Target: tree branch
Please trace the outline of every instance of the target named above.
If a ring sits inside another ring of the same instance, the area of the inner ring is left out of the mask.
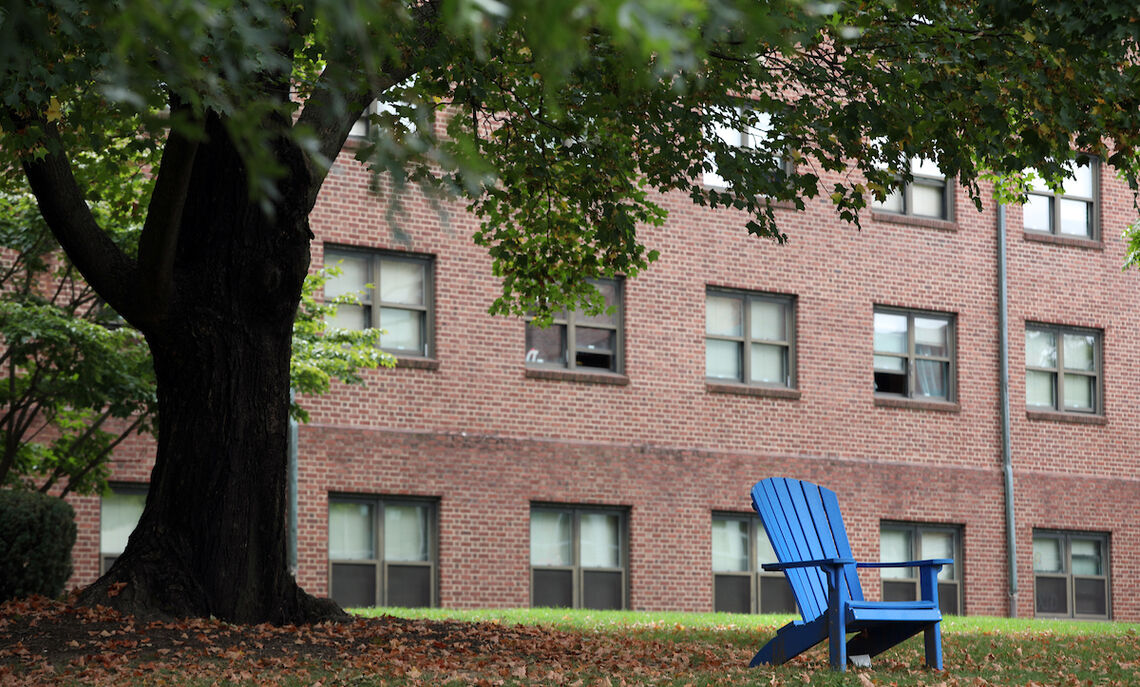
[[[62,276],[57,278],[56,281],[58,282],[55,291],[49,300],[49,303],[54,306],[57,305],[59,299],[64,290],[68,285],[71,272],[73,268],[72,264],[68,263]],[[74,315],[74,309],[72,309],[70,314]]]
[[[60,244],[88,283],[92,285],[115,310],[133,324],[138,320],[141,299],[135,285],[137,281],[137,266],[111,239],[96,222],[73,175],[70,163],[62,149],[55,125],[40,122],[48,134],[49,151],[41,157],[28,156],[21,159],[22,166],[46,222]]]
[[[30,394],[26,393],[18,406],[14,398],[11,402],[5,418],[8,428],[3,455],[0,459],[0,486],[6,482],[8,473],[14,464],[21,444],[27,441],[26,434],[35,418],[39,416],[42,403],[25,404]],[[15,386],[15,367],[13,358],[10,372],[9,385],[13,395]]]
[[[69,476],[67,485],[60,494],[61,498],[66,497],[72,490],[75,484],[80,481],[93,469],[104,462],[112,454],[113,450],[129,436],[132,432],[136,431],[143,421],[144,417],[139,417],[96,456],[90,460],[84,468],[79,472],[73,475]]]
[[[3,454],[0,458],[0,485],[6,484],[8,473],[15,461],[18,443],[15,437],[15,410],[10,404],[5,419],[8,427]],[[10,359],[9,382],[9,397],[14,400],[16,379],[15,357]]]
[[[173,289],[173,269],[177,243],[194,162],[199,143],[189,139],[176,128],[172,128],[167,139],[139,244],[138,262],[141,291],[145,296],[144,317],[151,321],[160,319],[168,306]]]
[[[309,128],[318,139],[317,154],[330,162],[335,160],[360,112],[365,110],[373,98],[373,92],[381,92],[401,80],[384,74],[367,81],[363,75],[356,78],[356,89],[352,92],[342,92],[339,97],[344,101],[343,112],[336,105],[338,97],[335,91],[344,84],[353,82],[356,69],[352,66],[336,61],[327,63],[295,126]],[[310,161],[311,173],[315,181],[322,181],[328,170]],[[344,62],[351,62],[350,58],[345,56]]]
[[[326,65],[295,126],[309,128],[318,137],[317,156],[306,157],[312,182],[309,197],[301,199],[305,204],[301,209],[307,214],[313,206],[323,181],[329,170],[323,161],[334,162],[360,112],[364,111],[372,101],[392,86],[405,80],[417,73],[419,69],[415,56],[405,54],[399,62],[389,59],[383,61],[378,73],[372,74],[361,73],[358,63],[351,54],[343,52],[335,56],[328,56]],[[440,39],[437,23],[439,8],[437,2],[421,2],[415,9],[415,28],[410,34],[408,45],[413,45],[417,55],[427,55]],[[336,105],[343,102],[343,110]]]
[[[101,416],[90,425],[87,428],[84,433],[73,441],[70,446],[69,451],[72,454],[78,454],[83,444],[97,433],[99,429],[111,416],[110,410],[105,410]],[[66,465],[61,461],[56,466],[52,473],[41,486],[39,492],[47,494],[54,485],[66,472]]]

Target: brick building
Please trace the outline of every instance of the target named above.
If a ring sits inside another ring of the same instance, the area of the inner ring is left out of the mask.
[[[367,387],[341,387],[307,403],[313,420],[299,429],[298,579],[307,590],[352,604],[429,604],[458,607],[560,605],[701,611],[788,609],[783,579],[757,572],[769,549],[749,505],[748,487],[763,477],[779,475],[814,480],[838,492],[857,559],[953,556],[939,586],[946,611],[974,614],[1140,619],[1140,488],[1135,451],[1140,442],[1140,273],[1123,271],[1121,231],[1136,215],[1131,196],[1109,169],[1094,162],[1058,195],[1042,189],[1024,206],[976,209],[966,196],[921,164],[910,187],[864,215],[862,230],[841,222],[826,199],[777,211],[787,246],[748,237],[742,214],[697,207],[681,194],[663,197],[668,223],[641,236],[662,258],[638,278],[600,284],[616,308],[610,317],[570,314],[545,331],[485,312],[499,289],[486,252],[469,241],[476,222],[456,204],[444,214],[410,193],[394,233],[383,201],[368,191],[368,174],[344,155],[328,179],[313,216],[313,266],[340,260],[345,272],[330,290],[372,288],[360,309],[341,309],[344,325],[378,324],[389,330],[382,345],[400,354],[398,368],[367,374]],[[88,583],[125,542],[146,486],[149,447],[140,443],[117,454],[112,497],[72,499],[81,517],[74,583]],[[1003,252],[1007,299],[1009,434],[1013,536],[1009,537],[1002,413],[1001,316]],[[907,598],[917,587],[907,571],[863,570],[861,579],[868,598]],[[1010,540],[1019,592],[1011,601]]]

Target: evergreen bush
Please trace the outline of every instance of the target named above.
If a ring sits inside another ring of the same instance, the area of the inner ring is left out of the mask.
[[[36,492],[0,489],[0,601],[37,594],[53,597],[60,596],[72,571],[71,550],[76,538],[76,528],[73,508],[61,499]]]

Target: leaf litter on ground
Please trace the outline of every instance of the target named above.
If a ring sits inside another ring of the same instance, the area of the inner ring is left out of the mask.
[[[143,622],[102,607],[90,608],[36,597],[0,604],[0,687],[51,685],[274,685],[307,687],[341,685],[610,685],[761,685],[774,687],[808,685],[963,687],[1012,684],[1125,686],[1137,683],[1140,650],[1136,631],[1086,635],[1052,632],[1013,631],[947,632],[945,638],[947,671],[937,672],[922,668],[921,643],[913,640],[877,658],[873,667],[840,674],[827,670],[826,651],[818,648],[780,667],[746,668],[754,651],[771,636],[775,625],[746,626],[663,623],[646,618],[627,625],[599,622],[594,629],[484,620],[475,621],[386,615],[305,626],[235,625],[211,619],[190,619],[174,622]]]

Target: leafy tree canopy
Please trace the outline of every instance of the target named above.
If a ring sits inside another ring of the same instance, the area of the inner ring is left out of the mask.
[[[0,193],[0,485],[70,493],[98,493],[106,487],[112,451],[134,432],[154,433],[156,405],[154,372],[149,351],[141,332],[126,324],[84,283],[47,229],[31,195],[16,188]],[[394,358],[376,347],[379,329],[343,330],[327,326],[338,305],[355,301],[350,293],[329,302],[317,300],[329,273],[339,269],[334,266],[309,275],[303,287],[301,304],[293,329],[293,353],[290,367],[292,388],[302,394],[324,394],[333,379],[362,384],[361,370],[394,365]],[[134,253],[139,229],[126,214],[126,223],[114,238],[126,251]],[[308,412],[296,401],[289,411],[299,421],[308,421]],[[92,207],[107,220],[111,208],[100,202]],[[139,175],[129,183],[150,183],[145,175]]]
[[[484,222],[474,240],[489,247],[504,288],[494,312],[542,311],[591,298],[582,276],[636,273],[655,257],[637,240],[636,227],[666,219],[654,191],[682,190],[697,203],[737,208],[751,214],[748,231],[784,241],[770,201],[802,202],[820,194],[831,197],[843,217],[857,223],[859,209],[909,175],[908,158],[932,158],[980,203],[979,181],[985,172],[1007,175],[1031,166],[1057,181],[1074,149],[1102,156],[1130,181],[1136,179],[1140,72],[1135,64],[1137,28],[1134,5],[1124,2],[947,2],[874,0],[857,2],[647,0],[625,3],[579,0],[371,2],[247,0],[241,3],[201,0],[146,3],[127,0],[8,2],[0,22],[3,145],[8,173],[16,173],[20,162],[64,152],[72,157],[79,183],[121,208],[146,207],[148,188],[132,197],[106,176],[153,169],[170,130],[200,141],[208,112],[218,113],[243,156],[251,188],[270,209],[283,171],[270,143],[280,136],[296,141],[318,171],[339,151],[346,123],[374,97],[386,102],[361,158],[396,181],[466,195]],[[770,132],[753,150],[734,150],[715,135],[715,126],[754,127],[758,111],[771,117]],[[701,187],[699,174],[713,158],[731,185],[726,191]],[[792,175],[779,162],[788,154],[797,161]]]
[[[1021,170],[1032,167],[1056,186],[1079,153],[1101,156],[1135,189],[1140,165],[1140,73],[1135,6],[1123,0],[836,0],[240,0],[4,0],[0,8],[0,179],[25,178],[53,235],[101,299],[144,335],[155,360],[159,414],[158,448],[146,509],[123,555],[83,598],[138,612],[212,616],[240,622],[313,620],[335,612],[301,592],[285,567],[283,507],[292,322],[299,307],[310,256],[308,214],[356,119],[374,102],[371,133],[356,155],[390,183],[397,219],[402,188],[417,184],[433,198],[463,197],[482,222],[473,239],[488,249],[503,287],[492,312],[546,316],[563,307],[602,307],[586,277],[638,274],[656,257],[639,238],[637,228],[666,221],[660,191],[686,195],[697,204],[740,211],[751,234],[785,241],[773,208],[826,197],[845,220],[858,223],[860,209],[910,177],[911,158],[931,158],[981,206],[983,179],[998,178],[1007,201],[1024,197]],[[741,150],[717,134],[726,129],[768,132]],[[135,251],[115,239],[134,217],[140,227]],[[715,165],[728,188],[706,187],[699,177]]]

